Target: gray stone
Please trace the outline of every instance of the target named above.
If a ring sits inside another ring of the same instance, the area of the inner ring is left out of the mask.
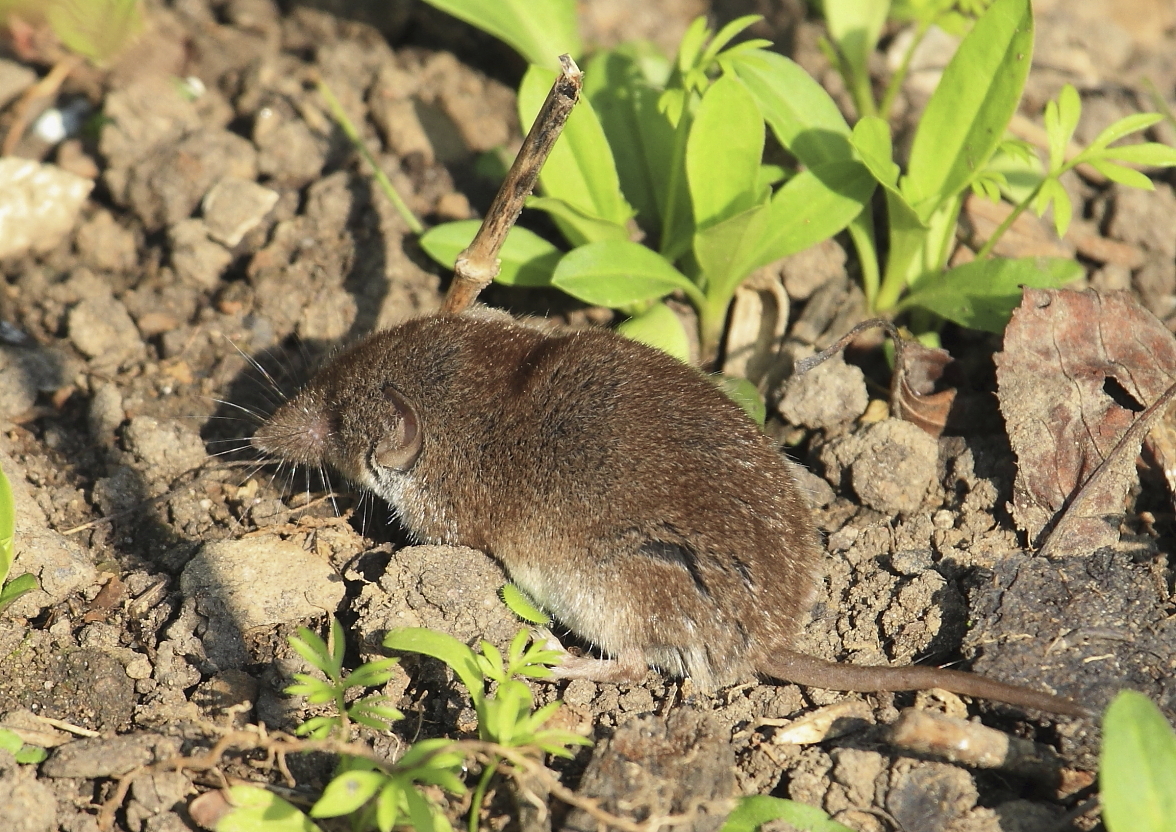
[[[248,232],[258,225],[279,200],[279,194],[275,191],[260,185],[253,181],[231,177],[225,177],[217,182],[204,197],[202,207],[205,223],[212,238],[230,248],[236,246]]]
[[[334,611],[344,597],[344,583],[327,562],[295,544],[272,536],[235,540],[225,540],[206,543],[186,566],[181,576],[180,586],[184,595],[196,598],[199,608],[202,599],[214,599],[222,603],[233,624],[242,632],[257,627],[294,623]]]
[[[42,252],[53,249],[74,226],[81,208],[93,187],[93,181],[62,170],[56,166],[14,157],[0,159],[0,259],[17,256],[29,251]]]
[[[145,348],[137,328],[123,304],[111,295],[101,295],[83,300],[70,311],[68,321],[69,336],[74,345],[89,358],[98,360],[104,366],[121,364],[124,360],[142,355]]]

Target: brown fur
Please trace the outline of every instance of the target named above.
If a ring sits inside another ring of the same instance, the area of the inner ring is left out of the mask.
[[[835,664],[796,653],[790,648],[815,596],[822,554],[811,515],[786,465],[758,428],[701,373],[655,350],[602,330],[549,334],[485,313],[421,318],[369,337],[337,357],[259,431],[253,443],[266,452],[297,463],[327,464],[390,502],[406,528],[422,542],[461,544],[482,549],[499,560],[514,581],[571,630],[597,646],[614,661],[572,660],[562,674],[617,680],[643,674],[647,665],[692,679],[702,690],[750,679],[759,673],[812,685],[848,690],[899,690],[935,686],[1065,714],[1083,711],[1070,701],[975,676],[930,668],[871,668]],[[404,470],[381,468],[372,461],[376,445],[387,451],[416,419],[421,441]]]

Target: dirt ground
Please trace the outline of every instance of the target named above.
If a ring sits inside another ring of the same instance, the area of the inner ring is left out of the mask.
[[[288,392],[339,343],[437,308],[448,276],[426,257],[330,117],[313,86],[327,80],[410,208],[428,224],[479,216],[494,193],[478,158],[520,141],[513,90],[525,67],[506,47],[417,3],[337,3],[280,8],[270,0],[180,0],[150,6],[150,32],[108,72],[75,72],[55,103],[103,118],[60,144],[28,134],[16,155],[56,163],[73,177],[50,185],[77,208],[62,219],[36,216],[23,248],[4,248],[0,302],[0,463],[16,490],[19,556],[13,573],[34,572],[42,586],[0,617],[0,725],[18,727],[53,750],[42,766],[20,766],[0,751],[0,828],[92,832],[121,775],[159,759],[206,750],[235,719],[289,731],[312,712],[281,691],[305,665],[286,642],[299,624],[321,627],[328,612],[346,623],[352,663],[372,655],[386,630],[409,624],[505,644],[519,626],[495,597],[503,575],[482,553],[456,547],[407,547],[379,504],[348,494],[318,501],[314,479],[278,480],[246,450],[248,436],[275,401],[263,368]],[[948,330],[946,346],[968,366],[979,414],[974,431],[933,440],[860,418],[867,398],[885,398],[886,375],[869,360],[820,368],[829,388],[805,406],[807,429],[774,415],[767,427],[804,466],[827,545],[827,578],[801,647],[830,660],[953,665],[1064,694],[1101,710],[1120,687],[1138,688],[1176,716],[1171,497],[1155,472],[1145,471],[1119,546],[1051,562],[1032,556],[1008,512],[1016,463],[992,399],[996,338]],[[562,723],[588,731],[598,745],[557,766],[564,785],[634,818],[683,813],[675,828],[716,829],[730,795],[768,793],[819,806],[855,830],[1094,830],[1093,791],[1098,722],[1048,716],[944,694],[845,694],[774,683],[740,685],[710,697],[652,672],[640,687],[575,682],[535,686],[537,703],[563,699]],[[1152,91],[1176,108],[1176,13],[1164,0],[1038,5],[1037,55],[1021,113],[1033,121],[1066,81],[1083,93],[1082,141],[1125,114],[1153,108]],[[1094,288],[1132,290],[1170,329],[1176,329],[1176,177],[1167,172],[1148,193],[1072,176],[1076,228],[1061,242],[1030,222],[1026,234],[1079,257]],[[583,6],[583,29],[592,45],[645,36],[670,50],[693,16],[708,12],[720,23],[750,11],[766,15],[758,28],[844,100],[844,89],[817,49],[820,25],[804,18],[799,0],[665,0],[641,4],[596,0]],[[771,276],[789,290],[788,351],[827,344],[862,316],[851,247],[840,238],[777,266]],[[137,779],[116,812],[114,828],[134,832],[194,830],[189,801],[228,780],[283,783],[260,754],[228,753],[217,771],[167,772]],[[435,663],[406,659],[385,691],[408,716],[390,735],[364,735],[388,756],[421,737],[470,735],[471,713],[452,677]],[[899,743],[890,727],[910,705],[970,720],[1037,747],[1038,763],[988,768]],[[494,786],[483,821],[488,828],[594,828],[594,822],[556,799],[537,817],[504,781]],[[515,312],[552,314],[575,326],[607,323],[612,314],[548,294],[494,288],[484,299]],[[14,120],[14,102],[37,77],[13,55],[0,61],[0,133]],[[314,755],[290,759],[293,799],[310,798],[330,774],[330,761]],[[929,48],[898,108],[915,114],[938,56]],[[786,734],[781,723],[816,711],[815,737]],[[1161,123],[1152,139],[1173,143],[1176,131]],[[468,804],[449,798],[455,825]]]

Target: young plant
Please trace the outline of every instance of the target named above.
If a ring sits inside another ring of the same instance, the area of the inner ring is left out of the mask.
[[[10,484],[2,469],[0,469],[0,614],[19,598],[38,586],[35,576],[26,573],[8,582],[7,578],[15,557],[15,506]]]
[[[533,711],[533,698],[529,687],[521,678],[545,678],[551,676],[551,667],[560,662],[561,654],[536,643],[528,644],[531,635],[521,630],[513,640],[505,657],[490,642],[482,641],[479,654],[449,635],[421,628],[407,628],[390,632],[383,645],[390,649],[419,653],[436,658],[448,664],[467,688],[478,718],[479,739],[499,746],[571,758],[570,746],[592,744],[587,738],[569,731],[543,727],[560,705],[557,700]],[[477,832],[477,822],[485,792],[503,760],[495,754],[484,768],[474,793],[469,818],[469,832]],[[494,694],[487,693],[487,683],[494,683]]]
[[[501,284],[556,287],[585,302],[618,309],[630,317],[619,328],[624,333],[685,358],[688,339],[677,318],[661,300],[677,290],[697,309],[704,358],[715,356],[734,289],[756,268],[816,243],[841,230],[862,211],[876,185],[865,166],[850,154],[848,141],[839,141],[845,151],[794,172],[763,163],[765,120],[774,127],[798,101],[772,93],[762,96],[744,76],[783,57],[762,50],[767,41],[753,40],[731,46],[732,39],[758,18],[745,16],[713,33],[701,17],[690,26],[672,62],[648,45],[629,44],[594,55],[585,65],[584,98],[573,112],[539,179],[543,194],[528,201],[529,207],[546,212],[573,248],[566,253],[526,229],[514,228],[502,250]],[[477,229],[477,221],[442,225],[423,235],[421,246],[441,263],[451,265]],[[533,65],[519,88],[519,109],[524,128],[530,124],[552,76]]]
[[[218,822],[216,832],[315,832],[320,829],[311,818],[349,817],[352,829],[390,831],[397,826],[407,826],[422,832],[450,832],[451,826],[441,809],[421,788],[433,785],[459,797],[467,792],[462,777],[466,760],[465,750],[447,737],[416,742],[397,762],[385,765],[365,756],[342,755],[334,776],[307,814],[268,790],[251,786],[234,786],[227,795],[234,808]],[[571,755],[568,746],[588,744],[588,739],[567,731],[543,727],[560,703],[554,702],[534,712],[530,690],[520,677],[546,677],[561,654],[529,643],[525,630],[515,637],[505,658],[493,645],[483,641],[480,654],[448,635],[423,629],[405,629],[392,632],[384,642],[389,648],[433,656],[447,663],[468,688],[478,716],[481,740],[529,754]],[[287,693],[306,696],[312,704],[336,703],[337,715],[313,717],[297,729],[296,734],[322,740],[331,737],[348,743],[353,722],[381,731],[404,716],[379,696],[366,696],[347,704],[349,690],[385,685],[397,660],[390,658],[362,664],[349,674],[343,673],[344,645],[342,627],[332,618],[329,643],[304,627],[290,641],[297,653],[326,676],[325,681],[309,674],[297,674]],[[487,785],[503,760],[495,756],[484,770],[472,800],[470,825],[475,829]],[[487,682],[495,683],[494,694],[487,693]]]
[[[888,4],[825,0],[825,14],[836,49],[835,58],[863,114],[851,133],[853,148],[884,189],[888,219],[888,256],[882,268],[873,227],[864,213],[849,228],[861,261],[865,290],[870,308],[879,313],[926,310],[967,327],[1001,333],[1025,285],[1040,288],[1064,285],[1082,275],[1081,265],[1071,260],[1044,258],[990,258],[993,248],[1022,211],[1031,206],[1040,216],[1052,202],[1058,235],[1064,235],[1073,209],[1057,177],[1085,161],[1115,181],[1143,189],[1153,187],[1145,175],[1110,160],[1158,166],[1176,165],[1176,150],[1155,143],[1109,149],[1109,143],[1158,122],[1163,116],[1148,114],[1133,115],[1109,127],[1082,153],[1068,160],[1063,155],[1078,120],[1081,101],[1069,86],[1045,112],[1050,154],[1048,172],[992,235],[973,262],[948,270],[947,265],[964,196],[971,190],[997,201],[1011,190],[1006,176],[991,163],[1000,155],[1028,159],[1032,151],[1024,143],[1002,139],[1021,96],[1032,54],[1033,22],[1029,0],[995,0],[985,11],[983,2],[908,1],[900,11],[917,21],[916,43],[932,24],[965,26],[968,16],[979,15],[946,69],[919,122],[905,176],[893,162],[889,126],[883,119],[907,65],[894,77],[875,117],[863,55],[873,51]]]
[[[25,744],[18,734],[8,729],[0,728],[0,749],[10,752],[14,757],[17,763],[24,764],[36,764],[44,761],[48,756],[45,749],[38,746]]]
[[[741,18],[715,33],[695,20],[671,62],[649,45],[631,43],[594,55],[585,65],[584,96],[539,180],[544,193],[527,204],[549,214],[572,248],[567,253],[525,229],[514,229],[503,250],[500,283],[521,286],[554,286],[588,303],[616,308],[629,316],[620,331],[684,357],[688,338],[662,299],[676,290],[698,311],[704,358],[714,356],[734,289],[753,269],[847,229],[858,253],[868,308],[881,315],[912,313],[915,328],[927,333],[943,317],[966,327],[1001,332],[1025,285],[1041,288],[1061,286],[1081,276],[1081,265],[1070,259],[988,257],[1014,216],[998,230],[974,263],[947,269],[963,199],[970,190],[993,197],[1009,192],[1007,178],[992,164],[995,157],[1027,153],[1024,144],[1004,139],[1030,68],[1034,31],[1030,0],[907,0],[901,3],[824,0],[834,58],[863,114],[852,130],[829,95],[796,64],[757,41],[729,44],[755,18]],[[874,102],[867,69],[885,20],[891,15],[916,21],[916,43],[933,24],[966,33],[920,119],[905,172],[894,162],[888,107],[905,76],[906,61],[879,103]],[[1052,120],[1050,169],[1027,205],[1041,212],[1052,202],[1059,230],[1069,221],[1069,205],[1056,177],[1080,162],[1106,167],[1106,176],[1124,184],[1150,188],[1147,177],[1116,162],[1162,166],[1176,163],[1176,152],[1156,144],[1109,148],[1111,141],[1159,121],[1152,113],[1130,117],[1111,127],[1079,158],[1059,156],[1076,122],[1077,96],[1065,93]],[[449,265],[478,227],[471,222],[438,226],[421,239],[426,252]],[[801,166],[794,172],[762,163],[764,123]],[[528,124],[547,80],[534,66],[519,89],[520,116]],[[877,229],[868,203],[879,184],[886,203],[887,222]],[[444,6],[463,6],[463,18],[494,32],[470,0],[450,0]]]
[[[346,696],[351,689],[365,689],[381,686],[390,680],[396,659],[388,658],[362,664],[349,674],[343,672],[345,645],[343,630],[337,619],[331,618],[329,643],[307,628],[300,626],[297,636],[289,638],[292,648],[304,659],[328,678],[323,680],[309,674],[294,674],[295,684],[286,688],[286,694],[304,696],[312,704],[335,703],[336,715],[312,717],[297,728],[296,735],[322,739],[336,732],[345,741],[350,740],[350,723],[355,722],[377,730],[386,730],[391,723],[405,718],[400,711],[385,704],[387,697],[371,695],[360,698],[349,705]]]
[[[849,828],[832,820],[822,809],[790,800],[763,795],[741,797],[736,806],[720,828],[720,832],[757,832],[763,824],[776,820],[783,820],[792,827],[803,832],[852,832]]]
[[[1103,819],[1109,832],[1159,832],[1172,829],[1176,816],[1176,733],[1160,711],[1145,695],[1125,689],[1117,695],[1106,711],[1103,722],[1103,743],[1099,771]]]

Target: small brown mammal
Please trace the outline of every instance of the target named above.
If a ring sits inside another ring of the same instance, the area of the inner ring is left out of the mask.
[[[963,672],[927,667],[872,667],[833,663],[793,651],[792,645],[814,599],[823,555],[811,515],[787,466],[760,430],[703,374],[659,352],[602,329],[549,334],[485,312],[423,317],[368,337],[338,356],[256,433],[254,446],[291,463],[331,467],[388,501],[408,530],[422,542],[468,545],[495,556],[518,585],[571,630],[599,647],[607,659],[569,658],[559,674],[608,681],[640,680],[651,665],[674,675],[689,675],[701,690],[748,680],[759,674],[811,686],[862,691],[939,688],[1050,712],[1082,716],[1088,711],[1070,700]]]

